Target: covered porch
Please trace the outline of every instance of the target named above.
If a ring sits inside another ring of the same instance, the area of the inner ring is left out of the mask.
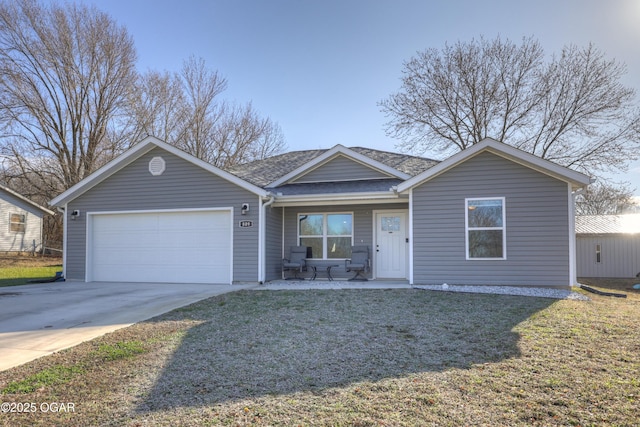
[[[371,200],[325,203],[276,203],[268,209],[268,220],[266,282],[271,283],[296,275],[300,280],[288,280],[289,284],[296,282],[300,286],[315,275],[314,283],[335,282],[333,286],[341,286],[337,282],[347,282],[353,286],[354,281],[347,281],[357,274],[347,269],[347,260],[352,258],[351,250],[353,246],[367,247],[369,267],[363,274],[369,281],[397,284],[409,284],[410,249],[409,236],[409,210],[408,201],[399,203],[396,198],[393,203],[377,201],[373,204]],[[289,258],[291,247],[302,246],[310,248],[304,271],[292,272],[283,272],[282,267],[283,259]]]
[[[381,280],[353,281],[338,279],[331,281],[327,279],[321,279],[311,280],[307,279],[299,280],[289,280],[279,279],[270,281],[260,285],[255,289],[276,290],[298,290],[321,289],[410,289],[414,287],[410,285],[409,280]]]

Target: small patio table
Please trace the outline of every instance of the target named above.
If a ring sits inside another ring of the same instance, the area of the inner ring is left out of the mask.
[[[315,280],[317,277],[318,269],[324,269],[326,273],[327,277],[329,281],[333,281],[333,278],[331,274],[331,269],[335,267],[339,267],[339,264],[328,264],[317,261],[319,260],[306,259],[307,263],[313,271],[313,275],[310,280]]]

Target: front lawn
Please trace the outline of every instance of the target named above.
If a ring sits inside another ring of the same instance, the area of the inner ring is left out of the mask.
[[[8,286],[23,285],[28,283],[33,280],[49,278],[54,277],[57,272],[62,270],[61,258],[51,257],[13,255],[8,255],[6,256],[0,256],[0,287]]]
[[[640,296],[635,292],[626,299],[610,298],[589,294],[593,301],[557,300],[528,297],[449,293],[412,290],[245,291],[211,298],[16,368],[0,373],[0,402],[65,402],[65,412],[0,413],[0,422],[7,426],[34,425],[194,426],[209,425],[455,426],[464,425],[519,426],[580,425],[637,425],[640,400],[640,342],[638,335]]]

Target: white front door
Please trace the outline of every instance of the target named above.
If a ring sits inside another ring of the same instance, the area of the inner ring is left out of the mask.
[[[403,279],[407,278],[408,263],[407,220],[407,211],[377,211],[375,214],[375,260],[376,278],[382,278]]]

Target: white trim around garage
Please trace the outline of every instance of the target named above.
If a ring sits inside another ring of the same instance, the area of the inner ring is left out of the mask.
[[[86,213],[86,231],[85,264],[85,281],[90,282],[94,280],[94,273],[92,269],[94,259],[93,258],[92,249],[94,244],[93,239],[93,221],[96,216],[116,215],[125,215],[129,214],[134,215],[173,213],[222,212],[229,212],[229,242],[231,249],[229,252],[229,284],[233,283],[233,242],[234,220],[234,211],[233,207],[216,207],[214,208],[200,208],[141,210],[107,211],[94,211]]]

